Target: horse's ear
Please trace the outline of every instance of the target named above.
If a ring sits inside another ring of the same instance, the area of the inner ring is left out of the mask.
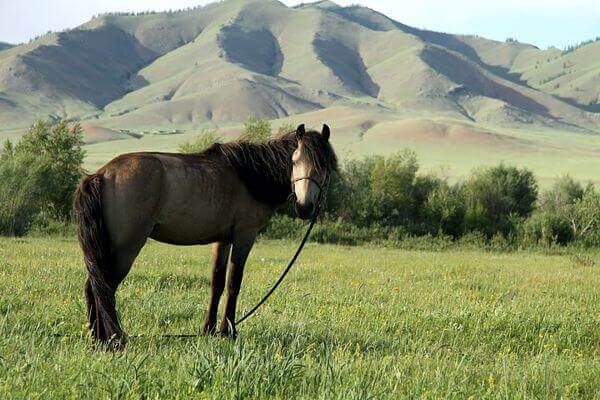
[[[326,141],[329,140],[330,136],[330,129],[328,125],[326,124],[324,124],[322,130],[322,135],[323,137]]]
[[[296,132],[296,136],[299,140],[300,139],[304,136],[305,132],[305,126],[306,125],[302,124],[298,126]]]

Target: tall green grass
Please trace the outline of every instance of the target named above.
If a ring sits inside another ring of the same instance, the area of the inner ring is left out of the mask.
[[[528,251],[506,254],[471,251],[409,251],[380,247],[352,247],[309,244],[281,289],[256,315],[239,327],[240,337],[234,342],[217,338],[173,338],[164,334],[197,333],[202,324],[209,293],[209,247],[185,248],[148,243],[116,296],[126,332],[145,336],[131,338],[126,351],[114,354],[91,350],[85,331],[82,290],[85,274],[77,244],[73,239],[0,239],[0,398],[57,399],[71,398],[112,399],[170,398],[227,399],[300,398],[304,399],[507,398],[600,398],[600,292],[600,253],[549,256]],[[249,309],[275,280],[293,250],[293,244],[282,241],[260,241],[250,255],[240,302],[239,312]]]

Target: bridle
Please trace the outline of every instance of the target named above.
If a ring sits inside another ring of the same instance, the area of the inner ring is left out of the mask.
[[[326,197],[329,188],[330,180],[330,175],[326,173],[325,177],[321,183],[314,178],[310,176],[306,176],[294,179],[291,184],[292,188],[291,198],[296,198],[295,187],[296,182],[304,180],[308,180],[315,184],[319,188],[319,193],[315,207],[313,213],[313,219],[317,217],[324,205],[324,200]]]

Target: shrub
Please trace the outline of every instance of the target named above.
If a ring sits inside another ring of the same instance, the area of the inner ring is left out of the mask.
[[[252,115],[250,115],[244,124],[244,133],[241,135],[240,140],[248,141],[257,143],[261,143],[266,141],[270,138],[272,134],[271,129],[271,124],[269,120],[265,119],[260,119],[256,118]]]
[[[277,137],[281,137],[287,134],[295,132],[297,127],[294,124],[290,123],[285,123],[278,127],[276,134],[274,135]]]
[[[498,166],[485,168],[477,170],[473,173],[463,186],[463,193],[466,205],[465,225],[468,230],[477,230],[485,233],[489,238],[496,233],[500,232],[507,236],[513,228],[511,221],[511,216],[528,217],[534,209],[538,191],[537,184],[531,171],[501,164]]]
[[[593,187],[589,187],[585,192],[581,199],[576,200],[574,204],[566,208],[565,213],[574,235],[577,238],[582,238],[595,232],[600,231],[600,192],[596,191]]]
[[[4,206],[0,216],[0,233],[11,235],[22,235],[28,230],[38,213],[43,212],[55,219],[68,220],[71,215],[71,206],[73,194],[81,176],[84,153],[82,149],[82,131],[78,124],[70,125],[65,119],[54,124],[44,121],[36,122],[16,145],[6,142],[0,161],[0,197]]]
[[[380,156],[374,158],[374,163],[370,178],[373,197],[378,206],[376,209],[376,219],[385,225],[406,225],[411,224],[414,220],[416,204],[414,185],[416,174],[419,168],[415,153],[410,151],[395,154],[387,158]]]
[[[472,231],[464,234],[458,241],[458,243],[461,247],[468,248],[480,249],[485,247],[487,243],[487,239],[484,233],[476,231]]]
[[[216,134],[216,130],[205,129],[196,137],[193,140],[181,143],[179,146],[179,152],[191,154],[192,153],[200,153],[214,143],[218,143],[222,142],[222,138]]]
[[[445,234],[457,237],[461,235],[464,231],[464,221],[466,210],[465,204],[458,185],[451,187],[444,181],[440,181],[437,186],[432,189],[423,205],[423,218],[430,234]]]
[[[300,239],[304,233],[306,228],[301,220],[285,215],[276,215],[271,220],[267,226],[261,231],[261,237],[268,239]]]
[[[0,205],[0,234],[12,236],[20,236],[25,234],[30,227],[36,214],[44,207],[44,182],[48,179],[49,161],[44,157],[40,158],[29,154],[8,154],[4,153],[0,162]]]
[[[550,212],[555,212],[561,210],[566,206],[574,204],[575,202],[583,197],[585,191],[581,184],[569,176],[567,175],[559,178],[554,184],[551,190],[545,192],[541,195],[540,202],[540,208]]]
[[[328,213],[340,218],[343,222],[350,222],[359,227],[365,227],[371,225],[375,220],[377,205],[373,198],[370,181],[372,170],[374,166],[374,158],[371,157],[360,160],[349,160],[343,166],[339,175],[333,177],[329,191],[327,201],[327,209]]]
[[[551,190],[543,194],[539,210],[524,223],[524,240],[529,242],[534,241],[547,245],[556,244],[565,245],[575,240],[585,243],[594,243],[596,239],[591,239],[600,228],[600,194],[591,186],[585,189],[578,183],[568,176],[559,179],[553,186]]]
[[[564,215],[546,211],[541,211],[535,213],[523,223],[519,237],[519,241],[526,245],[532,246],[539,245],[551,246],[557,244],[565,245],[572,241],[574,237],[572,230],[567,221]]]
[[[63,119],[54,124],[48,121],[40,121],[34,124],[14,148],[14,154],[24,154],[36,157],[43,157],[48,161],[47,180],[43,183],[45,187],[43,196],[56,217],[65,219],[71,216],[71,206],[73,194],[82,175],[82,166],[85,153],[82,148],[83,136],[80,124],[69,125],[67,120]]]

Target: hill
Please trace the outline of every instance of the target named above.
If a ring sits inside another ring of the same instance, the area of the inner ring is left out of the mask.
[[[193,132],[204,126],[235,127],[249,115],[285,121],[310,120],[312,115],[330,115],[333,126],[347,129],[339,134],[346,150],[386,148],[392,135],[396,147],[410,141],[434,145],[440,140],[466,144],[485,150],[494,149],[500,136],[515,138],[515,143],[536,142],[535,134],[543,138],[567,135],[585,140],[600,133],[599,84],[600,42],[593,42],[564,54],[557,50],[544,50],[517,42],[499,42],[473,36],[454,35],[412,28],[364,6],[342,7],[328,0],[290,8],[275,0],[229,0],[177,12],[103,15],[73,30],[46,35],[33,42],[0,51],[0,130],[15,132],[41,117],[82,119],[88,124],[109,129],[145,132]],[[468,134],[438,136],[440,131],[464,131],[466,125]],[[343,115],[343,111],[360,117]]]

